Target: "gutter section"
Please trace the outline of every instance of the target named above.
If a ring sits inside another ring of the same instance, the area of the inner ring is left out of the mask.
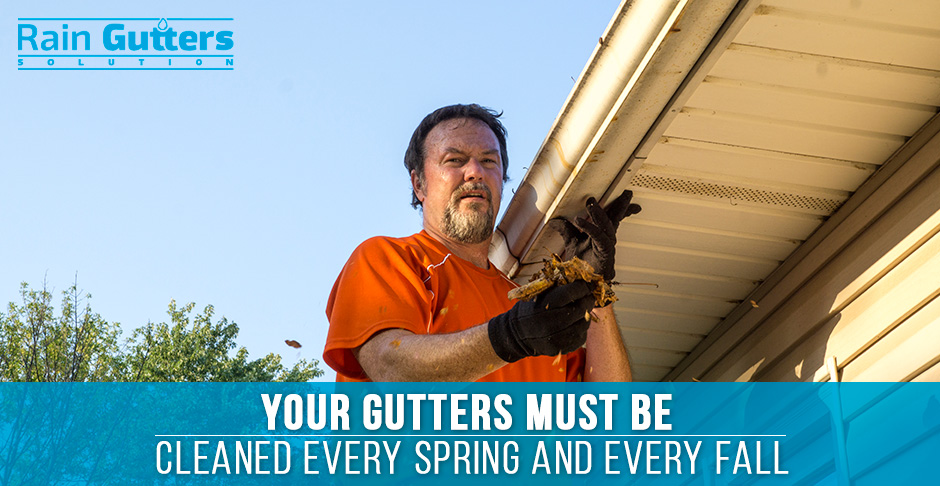
[[[641,160],[632,156],[736,4],[737,0],[626,0],[617,11],[536,155],[498,226],[489,258],[510,277],[517,277],[527,263],[540,261],[554,245],[543,231],[546,222],[553,217],[574,215],[582,209],[583,200],[592,195],[603,201],[614,182],[623,187],[630,181],[621,174],[629,172],[628,163],[642,164]]]

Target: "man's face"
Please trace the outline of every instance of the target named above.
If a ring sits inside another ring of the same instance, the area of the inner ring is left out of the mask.
[[[495,222],[495,215],[500,205],[503,176],[501,156],[498,139],[486,124],[476,119],[460,118],[445,121],[434,127],[425,140],[425,160],[423,181],[413,172],[412,179],[415,192],[423,207],[425,229],[462,243],[473,244],[486,242],[491,237]]]

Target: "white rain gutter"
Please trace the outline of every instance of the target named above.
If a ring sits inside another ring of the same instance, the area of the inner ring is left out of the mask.
[[[588,191],[603,200],[615,182],[620,184],[629,167],[636,159],[634,152],[713,37],[738,2],[734,0],[624,0],[605,31],[517,190],[497,228],[489,258],[509,276],[515,277],[525,262],[520,262],[538,240],[547,221],[557,215],[576,212]],[[629,124],[636,135],[623,147],[605,152],[602,145],[625,145],[619,140],[602,140],[611,125],[616,123],[624,108],[628,111],[620,125]],[[581,173],[588,164],[592,165],[586,177]]]

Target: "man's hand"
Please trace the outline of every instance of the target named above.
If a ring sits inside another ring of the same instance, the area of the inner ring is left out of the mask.
[[[583,280],[552,288],[538,295],[533,302],[519,301],[510,310],[491,319],[488,325],[488,332],[491,344],[497,355],[506,362],[514,362],[525,357],[542,355],[551,356],[576,350],[585,343],[590,322],[586,317],[594,305],[594,297],[589,284]]]
[[[638,204],[631,204],[632,192],[626,190],[605,209],[601,208],[593,197],[588,199],[586,205],[588,218],[576,217],[573,222],[560,218],[549,220],[549,225],[560,233],[565,241],[564,258],[576,256],[590,264],[598,274],[602,275],[609,282],[615,277],[615,255],[617,230],[621,221],[626,217],[640,212],[641,208]]]

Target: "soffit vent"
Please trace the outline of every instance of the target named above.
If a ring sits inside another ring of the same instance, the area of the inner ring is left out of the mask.
[[[648,189],[739,201],[824,212],[830,214],[840,207],[843,201],[835,199],[803,195],[784,192],[755,189],[743,187],[653,175],[641,172],[632,179],[631,184],[636,187]]]

